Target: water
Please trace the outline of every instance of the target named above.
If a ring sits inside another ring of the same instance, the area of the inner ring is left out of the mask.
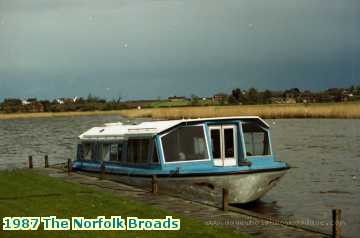
[[[35,166],[42,164],[44,155],[48,153],[50,163],[62,163],[68,158],[75,158],[75,153],[77,140],[77,136],[91,127],[101,125],[105,123],[122,120],[117,116],[90,116],[86,117],[49,118],[22,119],[16,120],[0,121],[0,133],[1,137],[0,146],[0,169],[9,169],[27,166],[27,159],[29,155],[33,155]]]
[[[331,208],[341,208],[344,222],[342,233],[355,238],[360,230],[360,120],[322,119],[280,119],[268,121],[272,128],[272,142],[277,158],[287,162],[293,167],[277,186],[258,202],[251,205],[249,209],[279,217],[285,217],[307,224],[324,222],[328,224],[331,220]],[[77,135],[90,127],[121,120],[118,116],[92,116],[86,117],[51,118],[0,121],[0,169],[11,169],[27,166],[27,155],[34,155],[35,166],[43,166],[43,156],[48,153],[50,163],[62,163],[68,158],[74,158]],[[322,229],[331,230],[329,224],[318,225]]]
[[[278,159],[288,162],[293,167],[278,185],[265,196],[253,209],[278,216],[292,217],[307,224],[331,221],[331,209],[336,208],[342,209],[342,216],[345,223],[343,227],[343,234],[352,237],[356,237],[360,231],[360,120],[324,119],[282,119],[268,121],[272,128],[272,142],[275,153]],[[329,224],[320,225],[321,229],[331,230]]]

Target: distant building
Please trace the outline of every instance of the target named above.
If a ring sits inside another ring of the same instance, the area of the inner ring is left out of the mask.
[[[317,98],[315,94],[307,90],[302,93],[301,92],[300,100],[301,98],[300,102],[307,103],[313,103],[317,102]]]
[[[66,104],[72,104],[76,102],[76,100],[75,102],[73,98],[65,98],[67,99],[63,99],[63,103]]]
[[[297,103],[296,99],[294,98],[286,98],[285,101],[285,103],[289,104],[293,104]]]
[[[215,94],[212,98],[213,102],[220,103],[226,102],[228,98],[228,95],[224,93],[217,93],[219,94]]]
[[[181,101],[186,100],[186,97],[182,96],[171,96],[173,97],[168,97],[168,100],[173,102],[176,101]]]
[[[25,99],[23,101],[22,99],[22,103],[21,101],[22,105],[28,105],[32,103]]]
[[[64,100],[62,99],[56,99],[56,102],[59,104],[64,104]]]
[[[35,101],[37,102],[32,102],[28,105],[24,106],[24,111],[29,112],[44,112],[44,105],[42,103]]]
[[[284,98],[282,97],[271,97],[270,100],[271,103],[274,104],[281,104],[285,103]]]

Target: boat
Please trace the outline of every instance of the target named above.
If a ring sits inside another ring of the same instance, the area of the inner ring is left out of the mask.
[[[287,163],[276,160],[271,145],[270,127],[264,120],[256,116],[241,116],[237,117],[224,117],[172,120],[150,121],[135,123],[110,123],[90,129],[79,136],[76,158],[72,165],[73,170],[98,173],[103,171],[113,179],[133,185],[148,186],[155,175],[161,191],[168,191],[174,194],[182,193],[198,200],[218,201],[224,188],[229,190],[229,203],[248,203],[259,199],[278,183],[282,176],[288,171],[289,167]]]

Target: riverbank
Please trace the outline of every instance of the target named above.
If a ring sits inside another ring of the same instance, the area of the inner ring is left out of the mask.
[[[259,116],[263,118],[360,118],[360,103],[322,103],[320,104],[277,104],[255,105],[216,106],[173,107],[165,108],[123,109],[125,110],[109,111],[73,112],[47,113],[26,113],[0,114],[0,120],[20,119],[31,118],[56,117],[92,116],[111,115],[117,115],[128,118],[145,118],[147,117],[159,119],[172,119],[208,117],[242,116]]]
[[[0,218],[7,216],[55,216],[70,219],[74,217],[96,218],[98,216],[114,216],[148,218],[165,218],[165,216],[171,216],[181,219],[181,231],[77,231],[43,231],[41,225],[37,231],[6,231],[0,230],[0,237],[75,237],[105,237],[194,237],[194,233],[198,237],[246,237],[239,234],[219,227],[211,226],[194,219],[177,215],[177,214],[153,207],[141,202],[130,200],[126,197],[116,196],[109,192],[100,192],[85,186],[72,183],[66,182],[40,174],[34,171],[19,170],[11,172],[0,172]]]

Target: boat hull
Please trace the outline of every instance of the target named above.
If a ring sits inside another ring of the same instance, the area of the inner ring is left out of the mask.
[[[278,183],[281,178],[287,171],[287,169],[282,170],[266,171],[260,171],[248,173],[243,173],[220,175],[198,176],[194,177],[190,176],[183,177],[179,176],[169,177],[157,177],[158,188],[160,192],[175,194],[192,200],[218,205],[222,200],[222,188],[228,189],[229,193],[229,203],[248,203],[257,200],[263,196]],[[128,176],[112,174],[106,175],[109,179],[132,185],[148,188],[151,188],[151,177]]]

